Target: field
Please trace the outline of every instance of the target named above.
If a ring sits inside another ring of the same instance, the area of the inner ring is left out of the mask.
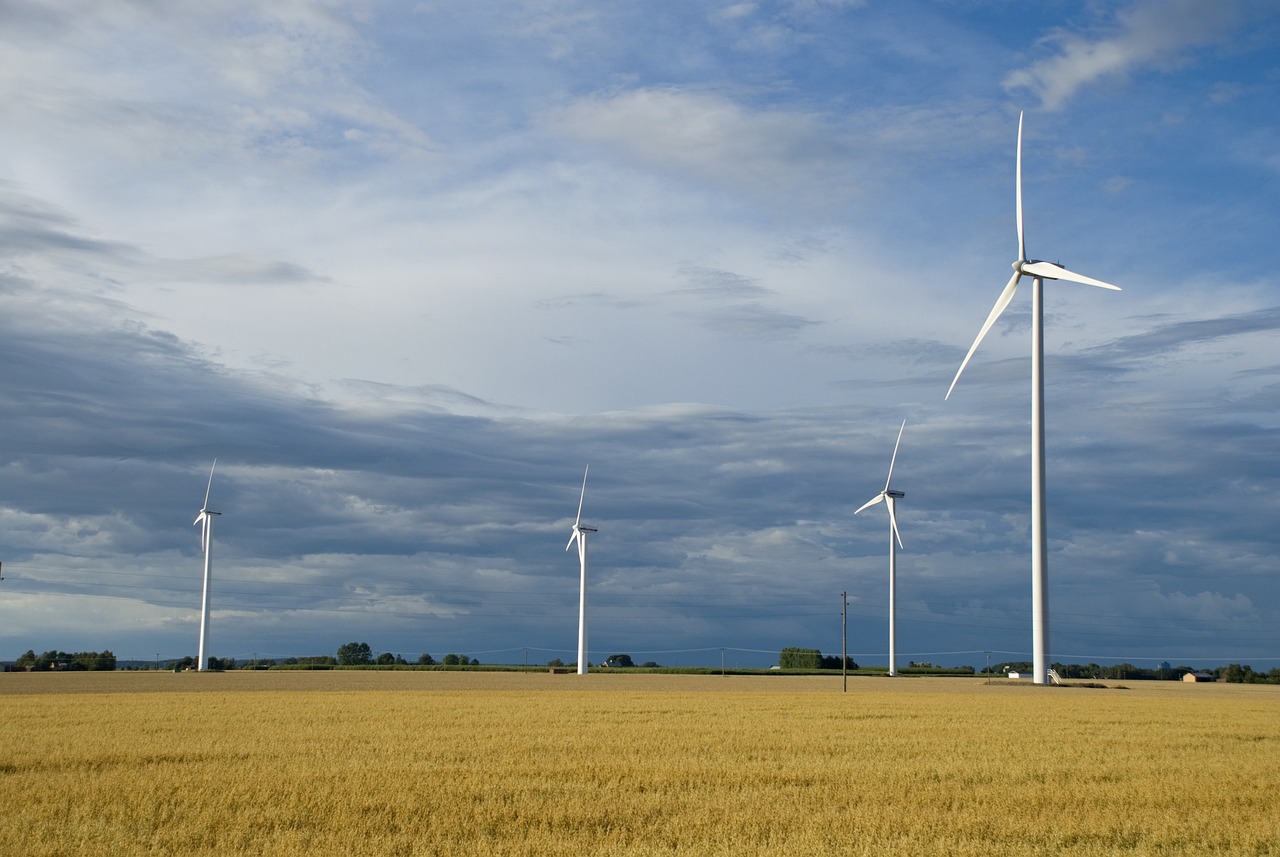
[[[1280,687],[1138,682],[1126,688],[1043,687],[941,678],[856,678],[842,694],[840,677],[567,675],[445,672],[263,672],[217,674],[163,673],[0,674],[0,855],[652,855],[1030,855],[1280,855]]]

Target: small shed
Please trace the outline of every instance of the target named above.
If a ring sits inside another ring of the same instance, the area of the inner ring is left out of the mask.
[[[1212,682],[1216,681],[1216,675],[1206,672],[1188,672],[1182,678],[1182,682]]]

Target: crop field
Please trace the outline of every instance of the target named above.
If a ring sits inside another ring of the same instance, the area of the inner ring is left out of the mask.
[[[1136,683],[1127,688],[1037,687],[976,679],[856,678],[842,694],[840,677],[402,672],[263,672],[217,674],[129,673],[0,674],[0,855],[833,855],[1280,855],[1280,686]]]

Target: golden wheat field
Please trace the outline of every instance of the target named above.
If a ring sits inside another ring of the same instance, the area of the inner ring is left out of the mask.
[[[440,672],[257,672],[209,674],[150,673],[0,674],[0,853],[7,855],[920,855],[1280,855],[1280,686],[1149,684],[1129,688],[1039,688],[969,679],[855,678],[843,694],[839,677],[594,675]]]

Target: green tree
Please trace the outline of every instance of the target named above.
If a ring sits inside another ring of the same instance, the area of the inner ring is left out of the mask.
[[[424,653],[419,656],[416,662],[419,665],[427,665],[425,666],[435,665],[436,662],[432,656],[428,653]]]
[[[459,665],[460,659],[458,655],[454,653],[447,653],[443,660],[443,665],[454,666]]]
[[[388,652],[383,652],[377,656],[375,663],[379,665],[392,665],[396,663],[396,656]]]
[[[373,655],[370,645],[364,642],[351,642],[341,646],[337,651],[337,660],[339,665],[370,665],[373,661]]]
[[[1231,663],[1219,669],[1220,676],[1221,680],[1230,683],[1255,683],[1259,677],[1252,669],[1250,665],[1243,665],[1236,663]]]
[[[621,667],[625,668],[634,667],[634,662],[629,654],[616,654],[608,657],[604,664],[609,667]]]
[[[33,650],[29,649],[28,651],[18,658],[15,662],[15,666],[25,669],[29,669],[34,667],[36,663],[37,657]]]
[[[822,667],[822,656],[819,649],[788,647],[781,650],[779,664],[781,669],[818,669]]]

